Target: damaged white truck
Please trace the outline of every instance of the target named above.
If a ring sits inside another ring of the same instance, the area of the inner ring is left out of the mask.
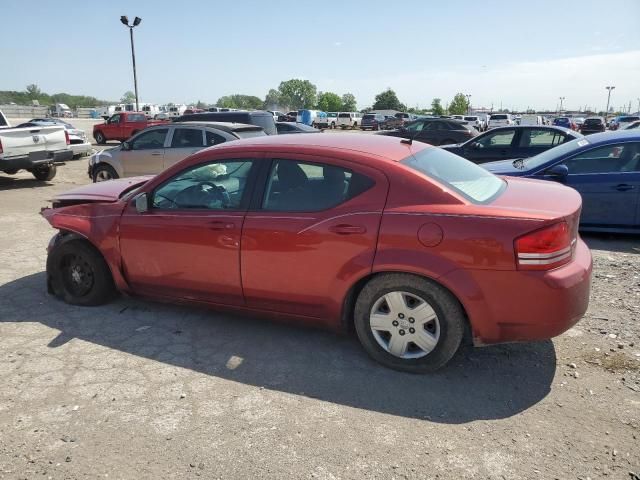
[[[48,181],[54,178],[56,171],[56,166],[62,164],[73,157],[73,152],[70,148],[70,138],[63,125],[19,128],[12,128],[3,113],[0,110],[0,172],[11,175],[21,170],[28,170],[38,181]]]

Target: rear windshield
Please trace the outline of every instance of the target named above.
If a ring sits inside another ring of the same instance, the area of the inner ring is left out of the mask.
[[[338,118],[350,118],[350,114],[348,113],[340,113],[338,116]]]
[[[275,122],[272,115],[250,115],[251,121],[247,123],[249,123],[262,127],[265,133],[269,135],[273,135],[277,134]]]
[[[145,115],[139,114],[130,114],[127,119],[130,122],[142,122],[146,121],[146,119]]]
[[[376,116],[372,114],[366,114],[363,116],[363,120],[371,120],[375,118]]]
[[[586,124],[584,125],[599,125],[603,123],[603,121],[604,120],[595,118],[593,119],[586,119],[584,123]]]
[[[503,115],[499,114],[495,115],[491,115],[490,119],[493,120],[506,120],[508,119],[507,115],[502,114]]]
[[[503,180],[477,165],[463,158],[439,148],[426,148],[417,153],[406,158],[400,162],[406,166],[420,172],[457,192],[467,199],[474,203],[488,203],[499,195],[504,189],[506,184]]]

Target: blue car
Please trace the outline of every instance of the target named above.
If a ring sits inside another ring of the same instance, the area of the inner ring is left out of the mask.
[[[483,167],[495,174],[557,181],[575,189],[582,195],[583,203],[581,219],[581,230],[615,232],[640,233],[640,132],[635,129],[595,134],[568,142],[529,158],[485,163]]]

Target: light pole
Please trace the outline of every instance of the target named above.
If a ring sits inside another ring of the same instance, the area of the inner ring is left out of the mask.
[[[607,105],[605,113],[605,125],[607,122],[607,120],[609,109],[610,100],[611,92],[614,88],[615,90],[615,86],[607,86],[605,87],[608,91]]]
[[[470,113],[470,99],[472,95],[470,94],[466,94],[467,102],[467,115],[471,114]]]
[[[129,21],[127,16],[121,16],[120,19],[121,23],[129,28],[130,32],[131,49],[132,57],[133,70],[134,80],[134,85],[136,104],[136,111],[139,111],[139,103],[137,82],[136,67],[135,55],[133,35],[133,28],[139,25],[142,19],[139,17],[135,17],[132,25],[129,25]]]
[[[638,104],[638,113],[640,116],[640,98],[637,98]]]
[[[563,103],[566,97],[559,97],[560,102],[559,111],[558,113],[561,114],[563,110]]]

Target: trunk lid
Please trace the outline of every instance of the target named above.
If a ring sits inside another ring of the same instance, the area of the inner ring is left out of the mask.
[[[7,158],[16,156],[27,155],[31,152],[40,151],[56,151],[68,149],[66,139],[64,126],[60,125],[49,126],[2,129],[0,133],[3,149],[3,157]]]

